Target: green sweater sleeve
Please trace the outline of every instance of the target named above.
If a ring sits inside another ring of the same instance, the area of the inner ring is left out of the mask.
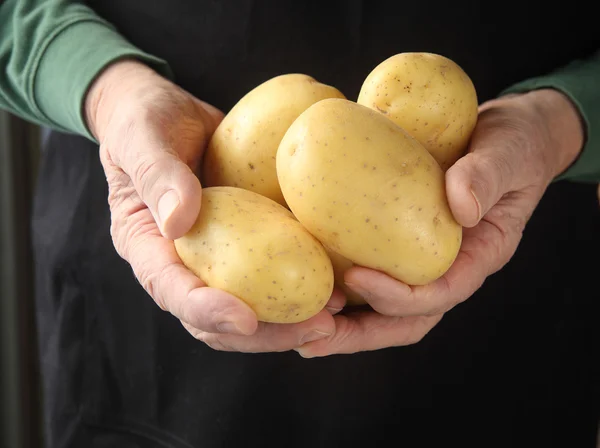
[[[106,65],[121,58],[135,58],[149,65],[164,76],[171,78],[172,74],[166,62],[140,50],[119,35],[115,28],[97,15],[88,7],[74,1],[62,0],[7,0],[0,3],[0,68],[0,107],[29,121],[65,132],[79,134],[94,140],[85,123],[82,106],[89,86]]]
[[[571,99],[578,109],[583,120],[585,131],[584,147],[576,161],[563,173],[554,180],[556,181],[565,179],[580,182],[600,182],[600,51],[588,59],[582,60],[576,60],[550,73],[522,81],[504,90],[501,94],[520,93],[542,88],[553,88],[559,90]]]

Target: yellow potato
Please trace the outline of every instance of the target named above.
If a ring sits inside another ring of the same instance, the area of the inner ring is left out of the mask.
[[[188,233],[175,241],[175,247],[183,263],[209,286],[229,292],[246,302],[256,313],[259,321],[278,323],[291,323],[300,322],[313,316],[323,309],[332,294],[334,280],[332,264],[324,248],[294,217],[289,210],[275,202],[256,193],[234,187],[204,187],[201,210],[194,225]]]
[[[456,258],[462,240],[462,229],[451,213],[445,192],[444,173],[429,152],[416,140],[382,114],[348,100],[326,99],[308,108],[290,127],[283,139],[277,153],[277,171],[282,191],[291,210],[299,221],[328,248],[359,265],[378,270],[408,284],[417,285],[429,283],[444,274]]]
[[[380,112],[397,124],[414,137],[432,154],[445,171],[465,153],[471,135],[477,121],[478,109],[478,101],[475,88],[471,80],[461,67],[451,60],[443,56],[429,53],[414,53],[408,52],[395,55],[380,63],[366,78],[360,91],[357,102]]]
[[[275,162],[276,152],[280,141],[287,129],[298,115],[315,102],[325,98],[344,98],[343,94],[335,88],[318,82],[311,77],[303,74],[288,74],[275,77],[259,85],[244,96],[231,110],[217,128],[209,143],[203,162],[202,179],[204,186],[235,186],[259,193],[285,206],[284,199],[277,181]]]
[[[354,265],[354,263],[341,255],[327,248],[326,249],[327,253],[332,263],[334,274],[334,284],[346,295],[346,304],[350,306],[362,305],[367,304],[364,298],[355,292],[345,284],[344,277],[345,272]]]

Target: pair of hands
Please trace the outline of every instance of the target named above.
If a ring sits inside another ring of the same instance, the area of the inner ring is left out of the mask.
[[[171,241],[184,234],[195,221],[200,205],[201,185],[194,172],[211,135],[222,118],[223,113],[189,94],[142,64],[132,61],[121,61],[107,68],[94,83],[86,98],[86,118],[91,131],[100,143],[101,159],[109,187],[109,202],[112,218],[111,233],[116,250],[131,265],[138,280],[160,308],[173,314],[194,337],[219,350],[250,352],[263,352],[296,350],[304,357],[324,356],[337,353],[351,353],[417,343],[438,323],[446,312],[472,295],[490,275],[502,268],[510,259],[518,246],[524,227],[550,182],[576,158],[583,144],[583,130],[577,111],[567,98],[553,90],[544,90],[492,100],[483,104],[468,153],[446,173],[447,196],[454,215],[464,227],[463,243],[456,262],[443,277],[426,286],[410,287],[379,272],[359,267],[352,268],[345,276],[346,283],[365,298],[374,311],[354,310],[338,315],[345,305],[345,297],[336,290],[324,310],[306,322],[285,325],[257,322],[255,314],[245,303],[226,292],[210,288],[183,266]]]

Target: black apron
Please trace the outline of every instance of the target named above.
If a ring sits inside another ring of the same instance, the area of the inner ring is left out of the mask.
[[[96,146],[83,138],[53,132],[47,142],[38,185],[33,225],[37,276],[37,302],[48,447],[145,447],[202,448],[259,447],[432,447],[447,446],[516,447],[594,447],[598,420],[598,341],[600,214],[594,186],[562,182],[552,185],[529,222],[517,254],[503,270],[490,278],[474,296],[447,314],[422,342],[416,345],[351,355],[304,360],[295,352],[272,354],[219,353],[192,338],[175,318],[159,309],[134,278],[131,268],[117,255],[110,240],[107,189]],[[377,63],[400,51],[429,51],[446,55],[461,65],[472,78],[483,102],[514,82],[549,71],[576,58],[590,56],[600,45],[596,19],[580,0],[552,8],[547,2],[442,2],[210,0],[96,0],[89,4],[138,47],[166,59],[175,71],[176,82],[200,98],[226,111],[247,91],[278,73],[301,72],[339,88],[349,99],[356,99],[362,80]]]

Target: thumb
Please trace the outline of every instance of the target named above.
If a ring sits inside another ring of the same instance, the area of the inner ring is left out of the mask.
[[[121,148],[121,151],[112,151],[112,162],[127,174],[140,197],[152,214],[163,236],[170,239],[175,239],[184,235],[194,223],[200,210],[202,189],[199,179],[193,171],[170,145],[161,132],[154,132],[151,128],[141,132],[136,132],[136,144],[130,144],[125,148],[121,145],[113,145]],[[198,152],[204,145],[203,140],[210,136],[223,118],[223,113],[218,109],[204,102],[194,98],[200,118],[197,122],[203,124],[197,128],[198,140],[195,144],[189,144],[189,151]]]
[[[163,236],[170,239],[175,239],[186,233],[194,223],[200,210],[202,189],[199,180],[192,170],[178,155],[167,142],[150,129],[146,132],[137,132],[129,138],[130,144],[113,144],[111,140],[101,145],[101,158],[109,184],[117,191],[122,191],[129,183],[151,213]],[[121,141],[127,141],[127,135],[117,134]],[[127,214],[134,215],[138,210],[129,210]],[[117,194],[113,200],[118,200],[121,195]]]
[[[163,236],[170,239],[175,239],[185,234],[191,227],[195,221],[200,211],[202,188],[199,180],[190,167],[186,164],[175,154],[163,149],[149,149],[150,145],[143,154],[134,161],[125,165],[123,169],[129,174],[135,189],[152,214]]]
[[[456,162],[446,173],[446,188],[449,204],[455,218],[463,227],[474,227],[491,208],[501,199],[503,195],[511,191],[515,170],[508,160],[511,160],[506,151],[495,147],[486,147],[478,148],[475,141],[472,151]]]

